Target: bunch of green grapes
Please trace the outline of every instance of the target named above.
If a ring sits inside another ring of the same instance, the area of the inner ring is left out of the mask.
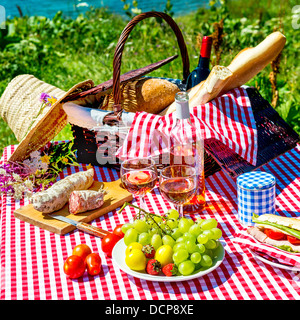
[[[180,275],[189,275],[198,270],[208,268],[212,266],[216,250],[220,244],[217,240],[222,237],[222,231],[217,226],[218,222],[214,219],[197,219],[196,222],[188,218],[179,218],[178,210],[171,209],[163,216],[151,214],[136,218],[132,223],[123,224],[122,230],[124,233],[124,241],[126,246],[134,242],[138,242],[143,245],[152,245],[156,251],[163,245],[169,245],[173,250],[173,261],[177,266]]]

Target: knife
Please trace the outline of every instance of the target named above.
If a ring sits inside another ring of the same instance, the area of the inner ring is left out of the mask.
[[[103,238],[107,235],[111,233],[107,231],[97,227],[91,225],[84,222],[79,222],[60,215],[52,214],[51,215],[47,215],[58,220],[74,225],[78,229],[85,232],[98,237]]]

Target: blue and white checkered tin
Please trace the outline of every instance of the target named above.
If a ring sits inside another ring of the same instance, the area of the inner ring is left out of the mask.
[[[254,171],[252,172],[244,173],[237,178],[238,211],[238,218],[241,223],[246,226],[250,226],[255,224],[252,221],[253,212],[258,215],[267,214],[275,214],[276,180],[274,176],[266,172],[258,171]]]

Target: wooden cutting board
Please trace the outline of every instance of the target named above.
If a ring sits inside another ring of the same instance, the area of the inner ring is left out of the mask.
[[[108,192],[104,197],[104,203],[101,208],[74,215],[69,213],[68,208],[68,204],[58,211],[54,212],[56,214],[61,215],[80,222],[89,222],[123,205],[126,201],[128,202],[132,200],[132,195],[125,189],[122,186],[121,179],[111,182],[104,182],[94,181],[93,185],[89,188],[92,190],[98,190],[101,186]],[[29,204],[14,211],[14,216],[21,220],[54,233],[61,235],[63,235],[77,228],[76,227],[67,223],[51,218],[51,214],[44,214],[34,209],[32,205]]]

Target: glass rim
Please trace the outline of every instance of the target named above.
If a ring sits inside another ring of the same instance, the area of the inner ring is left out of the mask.
[[[197,172],[195,168],[189,165],[183,165],[179,164],[177,165],[170,165],[164,168],[160,171],[160,176],[164,176],[163,177],[168,179],[173,178],[177,178],[181,179],[180,178],[184,179],[192,177],[197,175]],[[184,176],[176,177],[172,177],[166,176],[163,172],[167,169],[171,168],[174,167],[184,167],[192,169],[195,172],[191,174],[187,174],[187,175],[183,177]]]
[[[124,169],[129,170],[132,168],[127,168],[123,166],[125,162],[126,163],[129,163],[130,161],[139,160],[145,160],[150,161],[152,162],[147,165],[147,164],[146,162],[145,164],[146,166],[143,168],[141,169],[145,169],[155,166],[156,164],[153,158],[149,157],[134,157],[136,158],[132,158],[124,160],[121,164],[121,167]],[[136,169],[131,169],[134,170]]]

